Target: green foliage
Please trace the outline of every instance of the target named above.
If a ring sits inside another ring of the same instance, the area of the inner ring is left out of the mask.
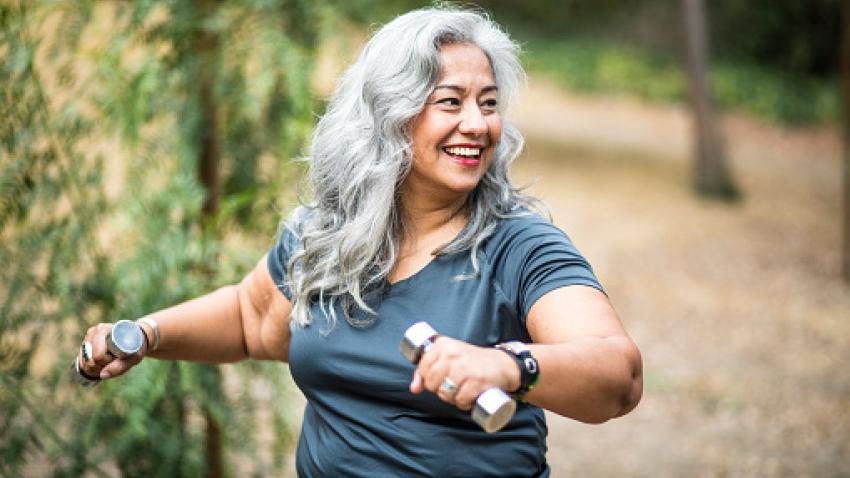
[[[720,58],[749,63],[756,59],[761,64],[769,66],[785,75],[810,76],[825,78],[838,75],[838,68],[840,36],[841,0],[784,0],[771,2],[769,6],[758,2],[743,2],[736,0],[715,0],[707,3],[711,20],[711,33],[713,49]]]
[[[92,292],[85,286],[102,278],[105,254],[97,245],[95,231],[107,208],[101,188],[100,159],[84,153],[79,143],[91,133],[92,121],[80,113],[73,101],[50,98],[44,72],[35,62],[43,40],[32,23],[43,20],[24,3],[0,6],[0,76],[2,88],[0,142],[0,282],[0,409],[5,410],[0,420],[0,475],[20,477],[26,464],[24,459],[32,453],[53,467],[57,476],[78,474],[85,466],[80,445],[65,430],[81,423],[81,415],[64,418],[65,409],[45,407],[55,400],[69,405],[68,393],[54,393],[69,386],[56,386],[66,374],[72,350],[59,347],[68,331],[79,337],[86,321],[104,319],[109,300]],[[70,59],[63,57],[55,67],[60,71],[68,67]],[[72,45],[80,32],[72,27],[67,38]],[[63,350],[57,357],[45,358],[45,352]],[[80,11],[73,20],[84,21],[85,11]]]
[[[715,57],[725,62],[763,65],[784,75],[827,78],[838,74],[838,47],[840,39],[840,0],[775,0],[768,3],[733,0],[714,0],[706,2],[712,50]],[[509,0],[482,0],[475,2],[492,11],[499,21],[509,26],[512,33],[517,27],[553,39],[565,34],[651,49],[669,56],[680,53],[682,33],[681,1],[675,0],[528,0],[521,2]]]
[[[0,476],[200,476],[209,462],[205,449],[210,423],[220,426],[227,459],[250,458],[248,470],[258,477],[279,472],[290,438],[283,395],[285,374],[280,363],[248,363],[225,367],[146,360],[126,376],[90,390],[72,385],[68,369],[86,329],[94,323],[137,317],[241,279],[271,243],[281,211],[292,197],[294,169],[288,161],[302,149],[312,124],[315,105],[309,90],[317,33],[329,13],[320,3],[308,1],[180,2],[154,0],[143,2],[16,2],[0,5],[0,180],[0,410]],[[202,207],[207,194],[198,179],[198,163],[210,134],[219,146],[223,190],[222,207],[206,220]],[[262,444],[254,437],[261,421],[273,440]],[[210,85],[207,98],[199,86]]]
[[[483,7],[523,45],[530,70],[545,74],[571,90],[589,93],[624,93],[659,102],[685,102],[689,95],[683,62],[680,2],[665,0],[478,0],[472,3]],[[744,111],[766,119],[788,124],[815,124],[837,122],[839,117],[837,82],[840,2],[835,0],[778,0],[766,7],[762,3],[733,0],[707,2],[712,51],[711,79],[716,101],[721,108]],[[438,3],[424,0],[353,0],[340,3],[346,14],[364,24],[382,23],[405,11]]]
[[[643,48],[622,46],[614,43],[580,38],[562,37],[556,40],[540,37],[530,37],[525,44],[529,68],[549,76],[566,87],[579,92],[625,93],[660,102],[686,102],[689,94],[686,75],[680,62]],[[801,76],[783,75],[775,70],[750,63],[738,63],[727,61],[713,63],[710,77],[716,101],[721,108],[745,111],[760,117],[788,124],[805,124],[835,122],[839,117],[837,89],[832,81]]]

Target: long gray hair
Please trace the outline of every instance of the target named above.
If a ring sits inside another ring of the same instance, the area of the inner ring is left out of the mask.
[[[438,7],[412,11],[391,21],[373,35],[358,58],[340,79],[324,116],[319,121],[312,140],[309,179],[314,199],[295,210],[287,225],[299,238],[302,248],[289,261],[287,279],[293,302],[291,317],[300,327],[311,323],[311,301],[318,301],[333,328],[337,305],[341,305],[347,321],[358,327],[371,322],[377,317],[367,298],[383,289],[397,258],[400,238],[404,225],[400,210],[398,190],[411,168],[412,141],[406,127],[423,109],[441,74],[439,52],[442,45],[462,43],[477,45],[489,59],[498,89],[500,112],[504,112],[527,79],[517,56],[518,46],[483,13],[450,7]],[[522,151],[524,140],[518,130],[506,122],[491,165],[466,202],[470,221],[454,240],[438,249],[435,254],[448,254],[469,250],[474,276],[479,272],[477,253],[484,240],[493,233],[500,219],[519,214],[536,201],[522,194],[508,180],[508,167]],[[355,305],[372,317],[356,320],[351,313]]]

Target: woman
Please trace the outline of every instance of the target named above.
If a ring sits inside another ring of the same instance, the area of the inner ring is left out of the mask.
[[[530,210],[534,203],[510,184],[506,170],[522,149],[522,136],[500,117],[524,80],[515,45],[496,25],[479,13],[449,8],[417,10],[393,20],[373,36],[355,64],[345,73],[313,137],[310,177],[315,199],[294,213],[274,247],[240,283],[140,319],[149,344],[139,356],[116,360],[105,351],[104,338],[111,326],[103,323],[88,330],[79,364],[85,374],[103,379],[120,375],[145,357],[227,363],[248,358],[285,361],[308,400],[296,459],[299,476],[548,476],[543,408],[580,421],[598,423],[625,414],[639,402],[642,386],[640,353],[625,332],[589,265],[560,230]],[[515,416],[501,432],[486,434],[468,418],[476,396],[492,386],[523,395]],[[442,334],[414,368],[397,350],[406,327],[424,319]]]

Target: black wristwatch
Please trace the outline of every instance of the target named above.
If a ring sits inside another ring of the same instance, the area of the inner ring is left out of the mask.
[[[496,345],[497,348],[505,352],[515,360],[520,370],[520,385],[518,389],[510,394],[517,400],[522,400],[525,394],[533,388],[539,378],[539,369],[537,360],[532,355],[530,350],[524,343],[517,341],[510,341]]]

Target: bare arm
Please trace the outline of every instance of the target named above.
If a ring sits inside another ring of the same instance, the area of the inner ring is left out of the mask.
[[[148,355],[145,350],[140,356],[124,359],[115,359],[105,352],[105,338],[112,324],[99,324],[89,329],[86,338],[93,346],[93,359],[86,362],[80,362],[84,371],[89,375],[107,378],[121,375],[147,355],[155,358],[218,363],[238,361],[247,358],[287,361],[289,341],[289,318],[291,304],[276,287],[269,273],[265,255],[250,273],[238,284],[223,287],[206,295],[154,313],[147,316],[158,324],[161,338],[159,348]],[[147,325],[141,324],[149,338],[154,336]]]
[[[220,363],[238,361],[246,358],[280,360],[287,359],[289,333],[288,322],[291,305],[275,286],[267,268],[265,255],[250,273],[238,284],[223,287],[209,294],[149,315],[159,325],[161,336],[160,348],[149,355],[156,358]]]
[[[529,402],[562,415],[589,423],[599,423],[626,414],[636,406],[642,394],[642,361],[638,348],[627,335],[609,301],[600,291],[589,287],[576,286],[556,289],[543,296],[532,307],[526,320],[533,343],[529,346],[538,361],[541,375],[536,387],[525,396]]]
[[[527,323],[533,343],[528,346],[539,363],[540,377],[536,387],[524,397],[529,402],[567,417],[590,423],[600,423],[628,412],[636,406],[642,393],[642,369],[640,352],[625,332],[607,298],[596,289],[582,286],[570,286],[553,290],[537,300],[530,310]],[[470,409],[476,397],[486,389],[495,386],[508,390],[517,390],[520,382],[520,373],[515,361],[504,352],[488,347],[477,347],[452,338],[440,337],[419,363],[410,386],[412,392],[417,393],[427,390],[434,392],[443,400],[464,409]],[[439,389],[444,377],[450,377],[458,386],[457,394],[450,395]]]

